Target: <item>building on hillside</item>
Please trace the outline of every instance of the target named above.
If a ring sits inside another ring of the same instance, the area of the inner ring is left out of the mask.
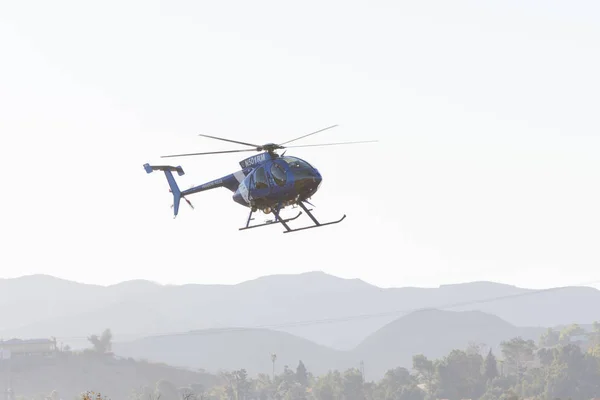
[[[29,356],[36,355],[49,356],[55,354],[56,350],[56,340],[46,339],[18,339],[14,338],[9,340],[0,340],[0,354],[3,359],[9,359],[18,356]]]

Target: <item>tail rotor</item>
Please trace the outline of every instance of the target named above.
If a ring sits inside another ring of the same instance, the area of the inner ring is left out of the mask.
[[[195,208],[191,202],[185,196],[181,196],[181,199],[185,200],[187,204],[192,208],[190,209],[195,209]],[[173,203],[171,206],[171,209],[173,209],[174,205]],[[173,190],[169,189],[169,193],[172,193],[172,191]]]

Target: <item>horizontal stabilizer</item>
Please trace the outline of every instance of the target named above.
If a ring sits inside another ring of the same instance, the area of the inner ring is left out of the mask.
[[[144,164],[144,168],[148,174],[149,173],[150,173],[157,170],[164,171],[168,171],[177,172],[179,176],[181,176],[185,174],[181,166],[173,167],[175,166],[169,166],[161,165],[157,166],[151,165],[147,163],[148,164]]]
[[[173,201],[174,217],[176,217],[178,213],[179,209],[180,201],[182,197],[181,192],[173,176],[172,172],[177,172],[179,176],[185,175],[181,166],[174,167],[172,166],[153,166],[147,163],[143,165],[145,170],[149,174],[156,170],[163,171],[165,175],[170,188],[170,192],[172,193],[173,197]]]

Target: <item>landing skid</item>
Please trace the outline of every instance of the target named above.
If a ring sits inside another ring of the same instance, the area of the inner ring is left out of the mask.
[[[266,226],[275,224],[279,222],[286,223],[293,220],[297,219],[302,213],[303,212],[298,212],[298,214],[294,217],[290,218],[280,221],[278,215],[274,221],[268,221],[262,224],[259,224],[251,226],[249,224],[252,219],[251,217],[253,212],[251,210],[247,223],[245,227],[239,228],[240,231],[254,228]]]
[[[250,211],[248,218],[247,223],[245,227],[239,228],[240,231],[255,228],[281,223],[286,229],[283,233],[287,233],[310,229],[315,228],[336,224],[342,222],[346,217],[345,213],[339,220],[325,223],[321,223],[311,214],[312,209],[308,209],[301,201],[297,203],[311,219],[314,223],[314,225],[293,229],[289,227],[288,222],[296,219],[302,214],[301,210],[296,216],[286,219],[281,219],[279,212],[279,210],[275,209],[273,211],[275,219],[261,224],[250,226],[250,222],[252,219],[253,211]]]
[[[300,200],[298,204],[306,213],[310,217],[314,223],[314,225],[293,229],[292,229],[287,225],[285,220],[281,220],[277,211],[273,211],[276,213],[276,220],[282,224],[286,230],[282,233],[287,233],[321,227],[329,225],[336,224],[342,222],[346,217],[345,213],[339,220],[325,223],[320,223],[312,214],[306,207]]]

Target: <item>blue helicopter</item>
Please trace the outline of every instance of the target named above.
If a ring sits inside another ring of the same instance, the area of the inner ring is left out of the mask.
[[[252,149],[244,149],[160,156],[164,158],[256,151],[261,153],[239,161],[241,170],[184,191],[180,191],[172,172],[177,172],[179,176],[185,175],[181,166],[143,164],[147,174],[157,170],[164,172],[174,199],[172,207],[174,211],[174,218],[178,215],[181,198],[185,200],[191,208],[194,208],[186,196],[212,189],[223,187],[233,192],[233,201],[251,209],[246,225],[238,230],[243,230],[280,223],[285,227],[284,233],[299,231],[338,223],[345,219],[345,215],[337,221],[322,223],[317,220],[305,204],[315,207],[308,201],[317,192],[322,182],[322,177],[319,171],[307,161],[293,156],[280,155],[275,151],[295,147],[311,147],[375,142],[377,141],[366,141],[284,146],[287,144],[337,126],[333,125],[280,144],[271,143],[259,145],[206,135],[198,135],[205,137],[252,147]],[[281,210],[289,206],[299,206],[313,221],[314,225],[293,229],[287,224],[301,215],[302,211],[292,218],[284,219],[280,216]],[[266,214],[273,213],[275,217],[272,221],[250,226],[253,214],[259,210]]]

